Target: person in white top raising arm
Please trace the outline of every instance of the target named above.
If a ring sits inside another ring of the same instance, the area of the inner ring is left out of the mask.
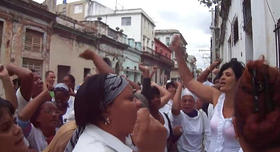
[[[223,64],[219,73],[221,75],[220,80],[220,91],[212,87],[206,86],[199,82],[194,79],[192,74],[188,68],[185,61],[184,56],[184,51],[186,51],[182,44],[182,41],[178,35],[174,37],[174,38],[171,44],[171,49],[175,51],[176,58],[178,63],[179,73],[183,82],[184,86],[188,88],[192,92],[200,98],[206,101],[212,102],[214,106],[214,113],[210,123],[211,133],[210,138],[211,140],[208,151],[211,152],[221,152],[230,151],[234,152],[239,150],[240,146],[238,142],[235,138],[235,135],[231,117],[233,116],[233,112],[234,110],[233,105],[235,90],[238,85],[238,81],[241,76],[244,69],[243,65],[235,59],[232,59],[230,62]]]

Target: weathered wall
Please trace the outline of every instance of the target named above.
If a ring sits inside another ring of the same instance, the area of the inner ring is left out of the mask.
[[[53,70],[57,76],[58,69],[58,65],[61,65],[70,66],[70,74],[71,74],[75,77],[76,81],[76,85],[77,85],[83,82],[84,76],[84,68],[88,68],[91,69],[91,73],[93,74],[95,73],[95,69],[94,65],[91,61],[85,60],[77,56],[85,50],[88,49],[96,51],[96,49],[93,45],[89,45],[82,42],[78,42],[72,39],[66,38],[61,36],[57,34],[53,34],[51,38],[50,53],[50,66],[49,70]]]

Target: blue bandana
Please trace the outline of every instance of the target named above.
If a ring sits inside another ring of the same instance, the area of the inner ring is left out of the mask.
[[[125,88],[129,83],[128,82],[125,78],[122,77],[115,74],[108,74],[105,80],[104,91],[105,89],[105,96],[104,105],[107,105],[111,103]]]

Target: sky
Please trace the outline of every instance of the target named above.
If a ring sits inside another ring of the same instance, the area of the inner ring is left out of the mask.
[[[208,8],[202,5],[196,0],[95,0],[98,2],[110,8],[114,9],[117,1],[117,9],[123,9],[142,8],[154,21],[156,26],[155,29],[176,29],[180,31],[188,43],[187,50],[188,54],[192,55],[196,55],[199,50],[209,50],[210,46],[210,39],[211,35],[209,27],[211,22],[211,14]],[[57,4],[61,4],[63,0],[57,0]],[[37,2],[41,3],[45,0],[34,0]],[[78,0],[67,0],[68,4],[70,2],[76,1]],[[204,69],[200,64],[196,66],[200,67]]]

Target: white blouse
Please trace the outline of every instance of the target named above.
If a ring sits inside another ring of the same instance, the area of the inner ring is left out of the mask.
[[[132,149],[130,148],[117,138],[109,133],[92,124],[88,125],[87,125],[84,131],[79,138],[77,143],[74,149],[73,148],[73,152],[132,152]]]
[[[240,146],[238,141],[236,139],[235,134],[234,127],[232,123],[232,118],[224,118],[223,113],[223,108],[225,97],[225,93],[221,94],[218,100],[218,102],[214,109],[214,111],[210,124],[211,131],[210,140],[211,141],[209,147],[208,152],[237,152],[240,150]]]
[[[204,139],[206,144],[207,143],[210,133],[209,125],[209,122],[207,122],[207,117],[205,113],[203,112],[198,111],[198,115],[194,117],[190,117],[181,110],[179,115],[172,115],[173,125],[175,126],[179,125],[183,128],[183,133],[179,139],[177,143],[178,152],[179,151],[197,152],[201,152],[207,147],[203,147]]]

